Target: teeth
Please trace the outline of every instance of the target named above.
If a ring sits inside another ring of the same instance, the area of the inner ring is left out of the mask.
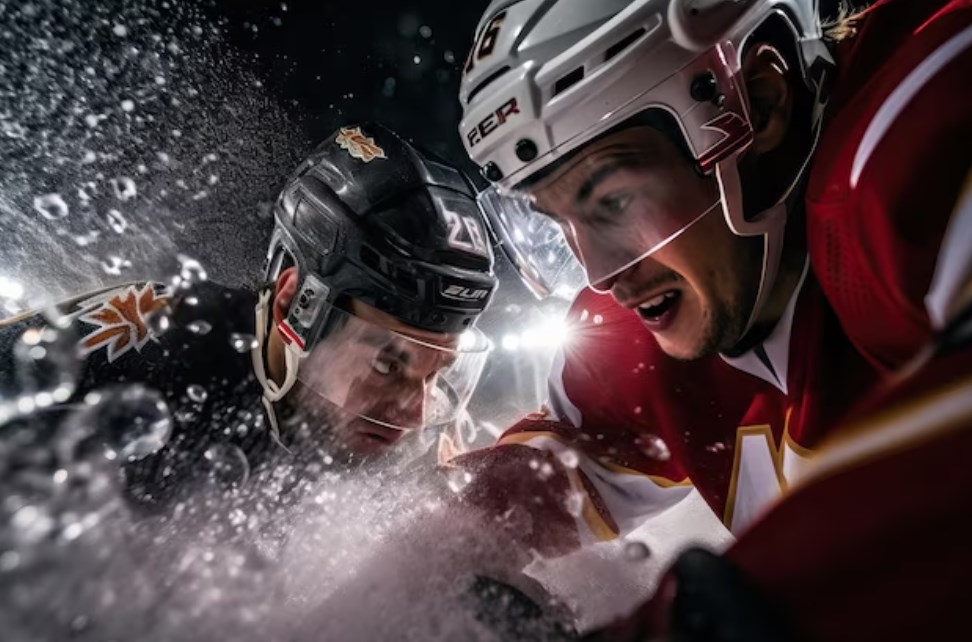
[[[677,294],[673,291],[668,291],[638,305],[638,308],[643,309],[648,309],[659,306],[667,299],[674,298]]]

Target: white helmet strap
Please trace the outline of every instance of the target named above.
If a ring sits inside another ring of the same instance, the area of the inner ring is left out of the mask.
[[[810,147],[793,179],[774,205],[750,219],[746,218],[743,205],[741,181],[738,170],[739,151],[716,164],[715,171],[728,226],[738,236],[764,235],[763,261],[759,286],[754,304],[741,338],[751,330],[770,297],[776,282],[783,253],[787,206],[797,187],[804,179],[818,144],[822,127],[824,108],[827,104],[823,94],[827,79],[822,75],[815,83],[815,93],[811,116],[812,138]]]
[[[278,423],[273,403],[283,398],[293,387],[297,380],[300,353],[298,347],[291,343],[285,344],[285,379],[282,385],[278,385],[268,377],[263,355],[264,346],[267,338],[270,302],[272,294],[269,288],[259,294],[258,302],[255,308],[255,321],[256,341],[250,352],[255,375],[263,390],[263,404],[269,419],[272,439],[281,447],[289,451],[281,441]]]

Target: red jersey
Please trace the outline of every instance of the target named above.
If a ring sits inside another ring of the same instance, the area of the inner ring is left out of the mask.
[[[765,342],[735,360],[718,356],[685,363],[666,356],[636,314],[589,290],[581,293],[568,314],[575,336],[556,361],[551,377],[549,412],[528,417],[508,431],[491,450],[464,455],[455,462],[477,470],[467,498],[501,514],[526,501],[533,521],[547,525],[522,530],[527,544],[552,552],[617,535],[682,499],[694,485],[733,533],[750,524],[800,474],[818,443],[837,427],[839,417],[928,341],[948,313],[951,297],[968,273],[969,243],[961,241],[972,214],[952,216],[970,161],[972,94],[968,3],[889,1],[873,6],[858,36],[837,53],[839,74],[806,192],[810,265],[782,318]]]

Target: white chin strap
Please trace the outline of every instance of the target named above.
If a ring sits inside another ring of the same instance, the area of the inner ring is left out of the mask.
[[[733,155],[716,164],[716,175],[720,190],[726,220],[732,232],[739,236],[763,236],[764,244],[762,267],[758,291],[747,323],[739,339],[743,337],[751,330],[770,297],[775,284],[781,262],[786,218],[786,199],[793,187],[773,206],[762,212],[752,220],[746,220],[743,209],[741,181],[738,174],[737,155]]]
[[[758,292],[748,322],[739,340],[751,330],[769,299],[777,279],[783,250],[788,199],[804,178],[818,144],[822,128],[823,112],[826,103],[821,99],[824,83],[822,77],[817,85],[811,119],[814,127],[812,143],[809,150],[790,184],[774,205],[760,213],[751,220],[746,219],[743,206],[742,188],[738,170],[738,159],[741,152],[735,153],[716,164],[715,171],[723,205],[726,221],[733,233],[740,236],[751,236],[762,235],[764,239],[763,264]]]
[[[274,442],[288,452],[291,452],[284,445],[281,440],[278,423],[273,403],[283,398],[293,387],[297,380],[300,353],[298,348],[293,343],[286,343],[284,352],[286,372],[285,379],[282,385],[278,386],[275,382],[268,378],[263,356],[263,350],[267,337],[270,299],[272,299],[270,290],[261,291],[255,310],[255,321],[256,341],[250,352],[255,375],[263,390],[263,396],[262,401],[270,422],[271,436]]]

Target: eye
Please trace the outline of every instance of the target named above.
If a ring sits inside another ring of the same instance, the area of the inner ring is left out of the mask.
[[[400,368],[397,362],[379,356],[372,361],[372,369],[382,375],[388,375],[398,373]]]
[[[622,213],[630,203],[632,199],[630,195],[626,194],[612,194],[601,197],[598,201],[601,210],[605,213],[614,215]]]

